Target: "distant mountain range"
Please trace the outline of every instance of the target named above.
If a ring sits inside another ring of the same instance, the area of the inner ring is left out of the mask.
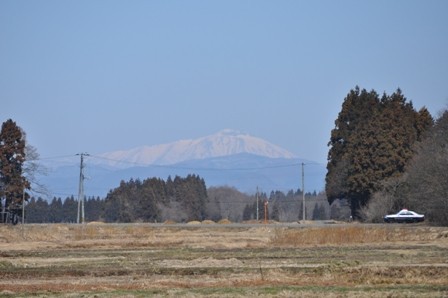
[[[230,186],[246,193],[255,193],[257,188],[261,191],[269,193],[274,190],[286,191],[302,189],[302,163],[305,163],[305,191],[310,192],[323,190],[326,170],[324,165],[301,159],[284,149],[259,138],[255,137],[232,130],[226,129],[212,135],[193,140],[181,140],[173,143],[150,146],[144,146],[132,149],[105,153],[93,156],[86,156],[84,173],[87,178],[84,185],[85,195],[105,197],[108,191],[119,186],[121,180],[128,181],[132,178],[141,180],[156,177],[166,180],[168,177],[183,176],[194,174],[204,178],[207,187],[216,186]],[[47,164],[51,171],[49,175],[39,178],[54,196],[61,197],[78,194],[79,170],[79,157],[55,164]]]

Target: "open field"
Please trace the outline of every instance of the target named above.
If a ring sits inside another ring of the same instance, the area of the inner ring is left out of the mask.
[[[222,224],[159,225],[149,224],[108,224],[94,223],[85,225],[59,224],[12,226],[0,225],[0,297],[7,297],[179,297],[323,297],[448,297],[448,228],[429,227],[424,225],[397,225],[327,224],[328,225],[298,224],[287,226],[272,224],[246,225]]]

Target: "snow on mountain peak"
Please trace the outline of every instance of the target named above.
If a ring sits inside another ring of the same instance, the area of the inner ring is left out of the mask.
[[[163,165],[175,164],[184,161],[198,159],[202,159],[246,153],[273,158],[295,158],[296,156],[288,151],[276,145],[270,143],[262,139],[231,129],[225,129],[211,135],[192,140],[182,140],[166,144],[150,146],[143,146],[128,150],[104,153],[101,156],[110,160],[129,162],[144,165],[154,164]]]

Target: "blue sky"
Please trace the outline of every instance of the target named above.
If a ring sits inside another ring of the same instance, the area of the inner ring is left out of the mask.
[[[399,87],[417,110],[425,105],[434,116],[448,105],[448,1],[399,1],[242,1],[82,1],[43,1],[0,0],[0,121],[11,118],[26,131],[29,143],[36,147],[42,158],[87,152],[94,154],[205,136],[226,128],[236,129],[267,140],[303,158],[325,163],[328,151],[327,142],[345,96],[355,86],[390,94]]]

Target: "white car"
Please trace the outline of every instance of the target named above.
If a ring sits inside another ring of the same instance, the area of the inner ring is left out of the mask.
[[[416,212],[405,209],[402,209],[402,210],[395,214],[387,215],[384,218],[384,222],[389,223],[395,223],[393,222],[402,223],[409,223],[422,222],[425,220],[425,216],[421,214],[416,213]]]

